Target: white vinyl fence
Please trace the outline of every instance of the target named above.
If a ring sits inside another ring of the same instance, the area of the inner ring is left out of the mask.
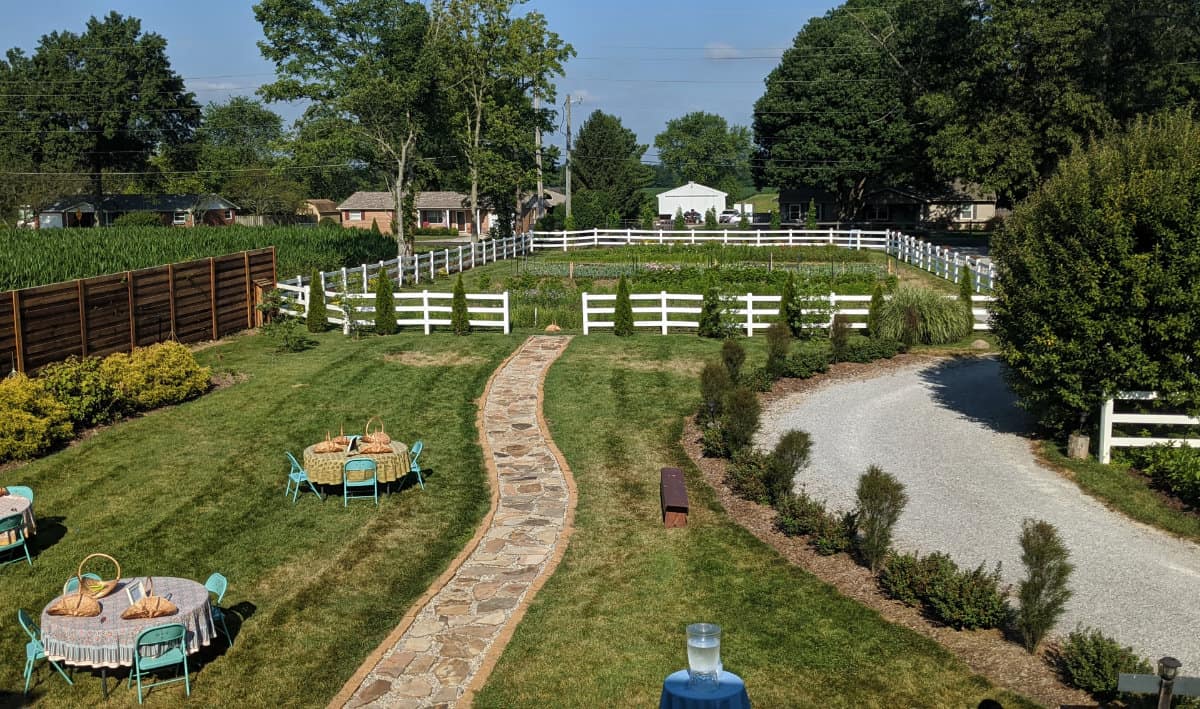
[[[420,326],[429,335],[433,326],[451,326],[452,293],[423,291],[418,293],[393,293],[398,326]],[[346,294],[326,290],[327,322],[341,326],[347,334],[351,328],[374,325],[375,307],[375,294],[350,293]],[[506,291],[500,294],[467,294],[469,322],[473,328],[496,328],[507,334],[511,332],[510,300]],[[307,312],[311,285],[297,286],[284,283],[276,284],[284,297],[285,306],[281,311],[287,315],[302,316]]]
[[[660,293],[630,294],[631,307],[634,317],[634,326],[640,328],[657,328],[664,336],[673,330],[694,330],[698,328],[703,295]],[[748,294],[726,297],[735,305],[726,311],[734,317],[747,336],[753,336],[755,331],[765,329],[778,318],[781,296]],[[831,292],[828,296],[817,296],[823,307],[802,311],[807,314],[827,314],[829,320],[806,325],[812,328],[829,328],[835,315],[864,318],[868,315],[871,295],[839,295]],[[584,292],[582,296],[583,320],[583,332],[586,336],[595,328],[614,328],[615,294],[591,294]],[[989,330],[987,307],[979,307],[972,310],[976,318],[974,330]],[[848,323],[852,329],[866,329],[866,322],[859,320]],[[990,302],[993,298],[986,296],[973,296],[973,301],[980,303]]]
[[[690,229],[684,231],[627,229],[596,229],[588,230],[552,232],[531,232],[531,249],[536,250],[552,249],[566,251],[572,248],[667,244],[700,244],[713,243],[729,245],[768,246],[807,246],[834,245],[856,250],[866,249],[883,250],[887,247],[889,232],[882,230],[840,230],[836,229],[814,230],[788,229],[784,230]]]
[[[973,277],[973,288],[976,293],[994,290],[996,276],[994,266],[990,260],[967,256],[953,250],[931,244],[922,240],[896,232],[890,232],[886,252],[899,260],[927,271],[947,280],[958,284],[961,266],[967,266]]]
[[[1111,460],[1111,449],[1118,447],[1142,447],[1160,444],[1173,444],[1192,447],[1200,447],[1200,439],[1191,438],[1113,437],[1113,423],[1126,423],[1150,425],[1200,426],[1200,418],[1179,414],[1163,414],[1119,413],[1115,412],[1115,401],[1152,401],[1159,398],[1158,392],[1148,391],[1128,391],[1117,393],[1114,397],[1107,399],[1102,406],[1099,432],[1098,455],[1101,463],[1108,464]]]

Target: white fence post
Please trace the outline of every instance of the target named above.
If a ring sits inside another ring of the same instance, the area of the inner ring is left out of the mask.
[[[790,226],[788,229],[788,246],[792,246],[793,244],[793,230]]]
[[[366,264],[365,263],[361,265],[362,285],[362,291],[363,295],[367,295],[369,293],[368,284],[368,273]]]
[[[747,293],[745,298],[746,302],[746,323],[747,337],[752,337],[754,329],[753,328],[753,293]]]
[[[430,321],[431,315],[430,311],[429,294],[428,290],[422,290],[422,316],[424,328],[424,334],[429,335],[431,331],[431,325]]]
[[[509,291],[503,291],[503,301],[504,334],[511,334],[511,326]]]
[[[462,274],[464,262],[463,252],[463,248],[460,244],[458,247],[458,272]]]
[[[588,292],[582,292],[582,312],[583,316],[582,320],[583,334],[588,336],[589,332],[589,320],[588,297]]]
[[[1110,397],[1106,399],[1101,409],[1101,413],[1099,431],[1098,452],[1099,462],[1103,464],[1110,464],[1110,453],[1112,433],[1112,421],[1114,410],[1114,399]]]
[[[660,292],[661,302],[661,335],[668,335],[668,326],[667,293],[665,290]]]
[[[429,271],[430,283],[434,282],[435,278],[435,252],[433,251],[428,252],[429,260]]]
[[[836,293],[831,291],[828,296],[828,300],[830,308],[830,319],[828,325],[831,332],[835,318],[837,314]]]

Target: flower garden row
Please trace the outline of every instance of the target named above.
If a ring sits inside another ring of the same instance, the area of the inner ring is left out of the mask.
[[[791,333],[782,321],[767,329],[766,363],[758,367],[747,367],[745,351],[734,338],[724,341],[721,362],[707,362],[700,375],[701,404],[696,417],[705,456],[727,458],[725,482],[737,496],[775,508],[777,529],[788,536],[805,537],[813,550],[822,555],[847,554],[870,569],[880,588],[887,596],[922,610],[928,616],[959,630],[998,628],[1010,630],[1030,652],[1036,652],[1059,617],[1071,593],[1067,585],[1072,570],[1068,552],[1052,524],[1028,518],[1023,524],[1020,539],[1027,576],[1017,587],[1015,608],[1009,600],[1011,589],[1001,588],[1000,567],[961,569],[947,554],[936,552],[923,556],[892,550],[892,531],[908,500],[903,484],[874,464],[860,477],[854,511],[829,511],[824,503],[794,489],[796,479],[808,465],[812,443],[809,434],[800,430],[787,431],[769,453],[752,446],[760,424],[760,405],[755,391],[766,391],[781,377],[806,379],[824,372],[835,362],[869,362],[905,351],[905,345],[880,335],[880,327],[874,321],[867,337],[851,336],[835,327],[830,341],[812,340],[791,353]],[[1068,684],[1104,700],[1115,698],[1119,672],[1150,672],[1150,663],[1096,629],[1078,628],[1047,654]]]
[[[33,378],[15,372],[0,381],[0,462],[34,458],[71,439],[82,429],[112,422],[129,415],[188,400],[206,392],[211,387],[211,370],[198,364],[190,350],[179,343],[166,342],[135,350],[131,353],[117,353],[104,357],[73,358],[46,366]]]

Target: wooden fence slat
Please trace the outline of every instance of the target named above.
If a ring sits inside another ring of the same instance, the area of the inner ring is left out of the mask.
[[[25,372],[25,363],[23,341],[23,325],[20,310],[20,291],[14,290],[12,294],[11,302],[13,314],[14,328],[15,352],[15,362],[17,371],[21,372]]]

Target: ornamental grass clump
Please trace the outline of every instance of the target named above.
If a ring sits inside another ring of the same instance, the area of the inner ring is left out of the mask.
[[[388,335],[395,334],[398,329],[395,313],[395,305],[393,289],[393,284],[386,270],[381,270],[376,280],[375,305],[375,332],[380,335]]]
[[[961,339],[968,334],[960,303],[944,297],[939,292],[923,288],[900,285],[880,309],[879,322],[879,336],[901,342],[908,347],[918,344],[934,345],[947,344]]]
[[[317,333],[325,331],[327,326],[327,313],[324,290],[322,286],[321,274],[319,270],[314,268],[310,279],[309,298],[308,307],[306,313],[306,322],[309,332]]]
[[[618,282],[614,312],[614,334],[618,336],[630,336],[634,334],[634,322],[629,290],[625,276],[621,275]]]
[[[908,499],[903,484],[893,476],[872,464],[860,478],[857,489],[858,524],[861,534],[858,540],[858,551],[873,574],[878,572],[891,546],[893,529]]]
[[[1019,584],[1017,596],[1019,603],[1015,622],[1027,650],[1033,653],[1046,635],[1065,611],[1065,605],[1072,594],[1067,584],[1074,566],[1069,561],[1069,552],[1052,523],[1026,518],[1023,522],[1020,543],[1022,550],[1022,560],[1028,576]]]

